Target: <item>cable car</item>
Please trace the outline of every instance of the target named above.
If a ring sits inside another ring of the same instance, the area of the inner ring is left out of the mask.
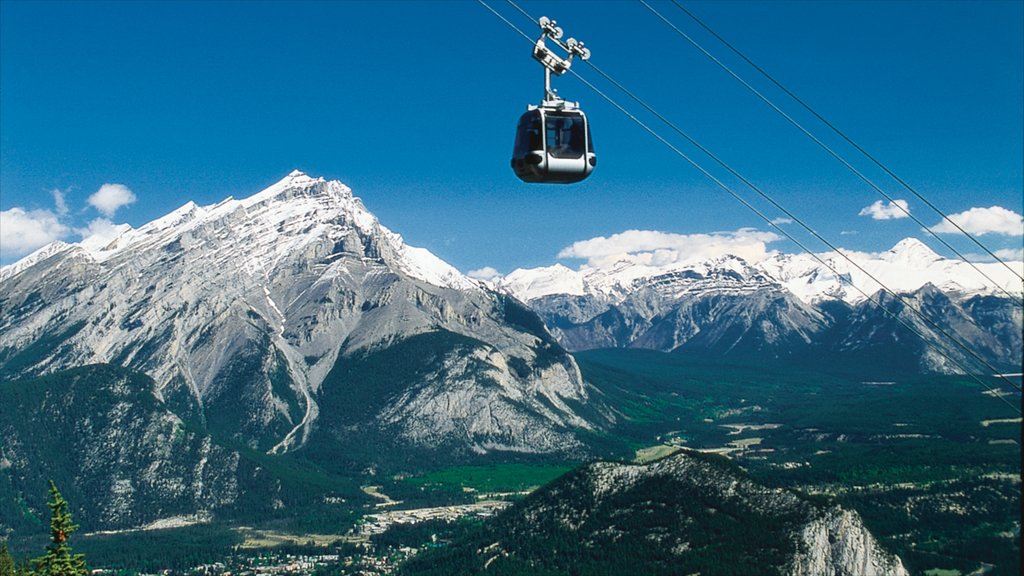
[[[592,172],[597,162],[587,118],[576,102],[563,101],[551,86],[551,74],[561,75],[569,69],[574,55],[586,61],[591,55],[582,43],[570,37],[564,44],[559,41],[563,33],[554,21],[542,16],[538,22],[542,31],[540,39],[534,44],[533,57],[544,66],[545,78],[544,97],[540,106],[529,105],[518,121],[511,163],[514,172],[522,181],[530,183],[572,183],[582,181]],[[568,53],[567,57],[561,57],[545,45],[545,40],[549,40]]]
[[[517,176],[526,183],[574,183],[584,179],[592,172],[597,162],[587,118],[583,111],[570,105],[560,107],[529,106],[527,112],[520,117],[517,127],[511,165]]]

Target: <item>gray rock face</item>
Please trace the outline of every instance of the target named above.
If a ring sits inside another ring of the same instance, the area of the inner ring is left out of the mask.
[[[574,351],[610,347],[646,348],[668,352],[678,350],[712,354],[721,357],[752,357],[763,361],[805,357],[832,358],[839,362],[881,354],[897,369],[944,373],[975,371],[1010,370],[1021,363],[1023,319],[1019,304],[1004,296],[945,292],[930,284],[900,295],[904,302],[885,292],[874,293],[873,298],[849,304],[837,299],[803,302],[781,284],[750,267],[733,267],[703,273],[681,272],[634,281],[629,290],[613,296],[597,293],[580,295],[564,294],[546,295],[529,301],[565,347]],[[952,343],[947,334],[954,336],[970,350]],[[940,344],[941,353],[921,339]]]
[[[968,263],[941,257],[915,238],[906,238],[887,251],[879,254],[848,253],[849,261],[838,254],[755,254],[753,263],[733,255],[686,259],[675,253],[642,252],[622,255],[616,262],[593,260],[575,270],[562,265],[515,271],[492,280],[497,289],[515,295],[539,313],[563,345],[573,351],[607,347],[632,347],[686,352],[760,361],[814,359],[826,365],[862,363],[881,353],[899,369],[943,373],[1014,371],[1021,361],[1021,308],[1023,263]],[[952,343],[944,332],[956,336],[970,351]],[[944,343],[942,354],[923,341]],[[896,292],[905,302],[882,290],[883,285]]]
[[[314,179],[297,172],[252,197],[201,208],[191,203],[136,230],[128,230],[106,246],[55,244],[0,272],[0,370],[11,376],[42,374],[91,363],[111,363],[147,373],[156,383],[155,394],[179,415],[203,421],[211,431],[268,452],[279,453],[301,448],[324,416],[318,404],[326,374],[358,352],[385,348],[414,335],[442,331],[463,335],[479,343],[478,356],[500,386],[495,396],[466,394],[473,384],[473,375],[461,373],[457,358],[440,373],[423,377],[441,387],[430,398],[460,398],[453,413],[424,398],[404,400],[401,405],[383,407],[379,417],[390,422],[431,422],[434,435],[444,431],[449,417],[464,423],[471,443],[486,450],[491,445],[526,451],[568,450],[576,445],[575,430],[588,425],[564,401],[585,401],[588,394],[573,359],[559,349],[556,362],[537,363],[539,344],[549,337],[543,327],[515,325],[506,320],[503,299],[422,249],[411,247],[382,225],[342,183]],[[410,441],[431,444],[415,423],[402,426]],[[486,410],[498,397],[514,399],[505,410]],[[509,370],[509,359],[518,357],[529,369]],[[533,403],[547,408],[526,414],[521,407]],[[536,444],[532,438],[540,432],[550,441]]]
[[[629,289],[613,296],[597,294],[579,295],[549,295],[528,302],[542,316],[562,343],[571,351],[607,347],[633,347],[669,351],[686,348],[717,351],[721,353],[763,351],[769,354],[785,354],[789,347],[805,345],[815,340],[828,326],[827,318],[817,309],[801,301],[762,273],[746,265],[738,259],[730,258],[718,265],[710,264],[702,271],[680,271],[634,281]]]
[[[834,314],[832,323],[819,344],[822,349],[836,355],[857,355],[864,357],[892,358],[898,352],[904,361],[921,372],[962,373],[966,369],[982,373],[997,371],[1010,371],[1021,363],[1022,353],[1021,328],[1024,323],[1021,306],[1010,299],[991,295],[966,296],[943,292],[934,286],[927,284],[915,292],[902,295],[903,303],[887,293],[875,294],[877,303],[864,301],[844,313]],[[954,335],[961,345],[954,343],[947,335]],[[914,313],[909,307],[917,309],[921,314]],[[938,345],[929,345],[925,340]]]
[[[603,463],[592,465],[587,471],[596,506],[600,508],[600,502],[633,491],[646,490],[645,483],[655,481],[679,485],[688,492],[694,491],[703,506],[716,506],[725,511],[747,510],[751,518],[759,515],[774,519],[787,518],[790,525],[798,527],[776,534],[764,534],[765,539],[773,538],[788,539],[791,544],[783,547],[793,551],[792,559],[780,570],[783,574],[799,576],[904,576],[908,574],[899,558],[883,550],[855,512],[834,506],[824,507],[811,504],[786,491],[765,487],[716,465],[680,454],[644,466]],[[679,541],[674,547],[683,557],[692,547],[691,543]],[[685,516],[680,522],[687,523]]]
[[[880,549],[877,542],[865,528],[859,517],[850,511],[833,508],[808,523],[800,534],[800,548],[787,569],[787,573],[793,576],[902,576],[908,574],[899,558],[891,555]]]

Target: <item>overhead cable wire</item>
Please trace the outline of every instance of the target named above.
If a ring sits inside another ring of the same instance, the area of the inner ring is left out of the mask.
[[[642,121],[616,102],[612,98],[570,68],[570,73],[613,106],[700,172],[720,188],[726,192],[831,271],[842,281],[842,276],[835,268],[724,183]],[[851,282],[850,286],[856,290],[869,301],[877,305],[882,311],[918,337],[948,361],[962,370],[964,374],[976,381],[1020,415],[1020,408],[1006,400],[1000,392],[992,388],[964,366],[936,342],[929,339],[897,314],[891,311],[882,303]],[[531,43],[535,43],[532,38],[482,0],[476,0],[484,7]],[[1020,389],[986,361],[975,354],[975,358],[990,368],[996,377],[1000,377],[1016,390]],[[510,0],[506,1],[536,23],[534,19]],[[904,305],[927,321],[914,307],[901,300]],[[901,298],[882,283],[874,280],[896,298]],[[838,253],[856,266],[843,252],[836,249]],[[664,118],[653,112],[657,116],[667,122]],[[776,206],[787,213],[783,207]],[[706,153],[717,159],[704,149]]]
[[[998,369],[953,335],[949,333],[915,306],[906,298],[889,287],[799,217],[778,202],[766,192],[722,160],[716,155],[650,106],[644,101],[588,60],[587,62],[593,69],[698,149],[760,196],[786,215],[872,281],[878,285],[922,320],[929,326],[994,373],[999,373]],[[784,232],[785,236],[791,240],[835,274],[837,278],[842,278],[841,273],[789,234]],[[854,284],[851,279],[849,284],[869,300],[885,309],[881,302],[873,299],[863,290]],[[782,231],[781,227],[759,212],[758,214],[775,228]],[[1021,388],[1006,377],[1000,377],[1019,392]],[[571,73],[590,87],[590,84],[570,69]],[[913,330],[926,343],[930,342],[924,335]],[[968,322],[981,329],[971,317],[967,316]],[[595,91],[604,96],[601,92],[591,86]],[[706,171],[698,167],[706,175]]]
[[[708,25],[676,0],[671,0],[678,8],[723,44],[811,114],[903,187],[935,212],[994,259],[1023,281],[1024,277],[1016,271],[983,244],[973,235],[964,229],[914,188],[891,170],[883,163],[858,144],[843,131],[829,121],[765,70],[745,55],[737,48],[720,35]],[[914,219],[916,223],[921,224],[920,220]],[[930,228],[925,227],[930,232],[935,235]]]
[[[961,349],[965,353],[990,370],[1019,392],[1022,388],[1003,376],[999,375],[999,370],[952,334],[948,332],[925,314],[908,300],[873,275],[831,242],[825,238],[800,218],[778,202],[770,195],[730,166],[676,125],[654,109],[643,100],[598,67],[589,58],[586,63],[607,80],[686,140],[772,205],[797,223],[813,236],[827,246],[901,303],[931,328]],[[806,252],[828,268],[841,280],[842,276],[837,270],[790,235],[783,231],[786,237],[791,239]],[[851,280],[848,284],[869,300],[877,304],[884,309],[880,302],[875,302],[866,292],[855,285]],[[512,0],[505,0],[533,22],[538,23],[533,17],[523,10]],[[571,69],[571,73],[609,101],[612,101]],[[686,160],[711,178],[709,174],[685,155]],[[782,231],[779,226],[759,213],[771,226]],[[966,316],[968,322],[981,330],[972,317]],[[929,340],[915,330],[914,332],[928,345]],[[735,197],[749,207],[747,203],[735,195],[732,190],[726,189]],[[519,31],[525,38],[530,37]]]
[[[843,157],[802,125],[706,49],[650,5],[646,0],[637,0],[641,4],[679,35],[739,82],[749,91],[765,103],[837,161],[853,174],[887,200],[895,207],[922,227],[931,235],[987,280],[1013,300],[1017,304],[1021,304],[1021,297],[1014,295],[993,279],[954,247],[936,233],[927,225],[891,196]],[[1020,278],[1020,275],[1003,263],[1014,275]]]

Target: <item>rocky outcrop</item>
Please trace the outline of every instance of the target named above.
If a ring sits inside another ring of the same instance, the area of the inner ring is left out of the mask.
[[[824,512],[821,516],[810,521],[799,534],[800,547],[785,573],[795,576],[903,576],[908,574],[899,558],[882,550],[873,536],[867,531],[859,517],[853,512],[834,507]]]
[[[635,281],[631,289],[613,298],[603,294],[547,295],[528,301],[567,349],[574,351],[612,347],[639,348],[707,354],[728,359],[786,362],[790,366],[805,367],[801,362],[817,362],[812,368],[869,365],[871,359],[885,358],[884,366],[893,371],[948,373],[1010,371],[1021,362],[1021,335],[1022,317],[1020,303],[999,295],[970,295],[945,292],[930,284],[898,297],[882,292],[852,304],[836,299],[804,302],[780,284],[766,280],[764,275],[749,269],[733,274],[720,270],[709,275],[678,273]],[[954,335],[964,346],[952,344],[949,335]]]
[[[444,565],[450,574],[480,574],[485,568],[500,573],[529,572],[543,566],[545,573],[699,574],[773,574],[799,576],[906,576],[901,560],[883,550],[855,513],[831,504],[813,502],[788,491],[759,484],[719,457],[682,452],[645,465],[601,461],[579,468],[544,487],[483,526],[478,532],[408,564],[404,573],[414,574]]]

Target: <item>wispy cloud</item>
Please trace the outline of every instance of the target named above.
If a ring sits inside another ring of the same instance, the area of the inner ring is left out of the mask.
[[[1000,260],[1007,263],[1018,262],[1024,261],[1024,248],[1004,248],[1004,249],[993,250],[993,254]],[[991,255],[986,253],[965,253],[966,259],[972,262],[995,262]]]
[[[1008,248],[994,251],[995,256],[1002,260],[1006,261],[1008,260],[1019,261],[1024,260],[1024,248]]]
[[[118,209],[126,205],[134,203],[137,199],[135,195],[129,188],[122,184],[112,183],[106,183],[101,186],[99,190],[88,198],[88,203],[94,207],[108,218],[113,216]]]
[[[1024,216],[1013,211],[999,206],[985,207],[975,207],[960,213],[949,215],[950,219],[965,231],[975,235],[996,234],[1010,236],[1024,236]],[[943,220],[931,228],[938,233],[956,233],[960,231],[947,220]]]
[[[872,204],[860,210],[859,216],[869,216],[875,220],[879,220],[900,219],[909,217],[909,206],[907,200],[897,199],[891,202],[885,203],[881,200],[876,201]]]
[[[679,262],[698,261],[730,254],[738,256],[750,262],[757,262],[769,256],[767,244],[782,239],[774,233],[745,228],[732,232],[722,232],[710,234],[679,234],[648,230],[631,230],[605,237],[598,237],[576,242],[560,251],[558,258],[581,258],[586,260],[586,267],[605,268],[622,261],[653,266],[663,266]]]
[[[27,211],[19,206],[0,212],[0,258],[9,258],[21,256],[52,242],[61,239],[70,233],[70,228],[61,222],[58,214],[48,210],[35,210]]]
[[[773,225],[786,225],[794,223],[793,219],[785,217],[778,217],[770,221]]]
[[[55,206],[57,215],[62,217],[67,216],[69,209],[67,205],[64,191],[55,188],[51,193],[54,199]]]

